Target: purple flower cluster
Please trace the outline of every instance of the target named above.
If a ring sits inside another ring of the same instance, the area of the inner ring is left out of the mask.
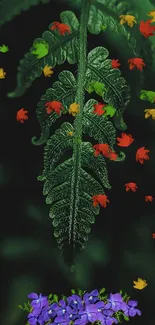
[[[94,290],[90,293],[85,293],[82,298],[78,294],[73,294],[64,300],[63,299],[58,302],[50,303],[49,299],[41,294],[39,296],[35,293],[28,294],[28,297],[33,300],[30,302],[31,307],[31,311],[28,315],[28,324],[33,325],[43,325],[47,323],[50,325],[66,325],[70,324],[79,325],[84,325],[98,321],[103,325],[112,325],[113,323],[118,324],[117,314],[120,312],[124,314],[127,317],[134,317],[137,313],[140,317],[141,311],[135,307],[137,307],[137,302],[133,300],[124,301],[120,293],[110,294],[104,302],[99,298],[100,296],[98,290]]]

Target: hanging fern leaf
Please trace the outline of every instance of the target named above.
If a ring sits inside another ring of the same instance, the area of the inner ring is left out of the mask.
[[[99,142],[97,143],[105,143],[109,144],[112,149],[114,145],[116,138],[116,131],[113,125],[109,120],[103,116],[105,115],[99,116],[97,114],[93,114],[93,109],[94,111],[93,105],[97,103],[97,101],[93,99],[89,99],[91,100],[87,101],[84,107],[83,122],[83,131],[85,134],[89,134],[90,137],[95,137],[93,138]]]
[[[93,34],[99,34],[102,30],[102,25],[106,26],[108,30],[116,32],[121,34],[125,36],[127,39],[129,45],[135,53],[136,47],[136,39],[132,29],[125,25],[120,25],[120,20],[119,16],[123,14],[132,14],[129,11],[131,6],[130,2],[125,1],[111,0],[96,0],[98,1],[94,1],[90,8],[89,14],[88,27],[89,32]],[[135,17],[135,12],[134,15]]]
[[[108,120],[104,115],[100,116],[96,115],[98,114],[93,114],[93,109],[94,111],[93,105],[97,103],[97,101],[93,99],[89,99],[86,103],[84,107],[83,122],[83,133],[88,134],[89,134],[89,136],[94,138],[99,143],[105,143],[109,144],[110,148],[114,151],[113,147],[115,143],[116,139],[116,130],[113,125],[111,121],[108,121]],[[121,151],[115,162],[122,161],[125,159],[125,154]]]
[[[113,118],[114,123],[117,128],[121,130],[126,130],[126,125],[123,119],[122,115],[130,99],[129,87],[127,85],[125,79],[121,75],[121,71],[118,69],[113,69],[111,64],[111,60],[107,58],[109,54],[108,50],[101,46],[95,48],[89,52],[88,57],[86,75],[86,83],[85,87],[87,87],[87,83],[89,83],[94,80],[104,83],[106,87],[106,91],[102,95],[104,101],[110,105],[116,108],[116,113]]]
[[[107,170],[104,158],[99,157],[95,158],[93,154],[92,144],[88,143],[81,143],[81,167],[77,174],[76,166],[74,158],[74,154],[64,162],[59,163],[59,159],[65,150],[72,148],[74,143],[73,139],[67,135],[67,131],[73,131],[73,126],[67,122],[62,124],[61,128],[55,132],[55,134],[48,140],[45,148],[44,161],[44,169],[42,175],[38,177],[39,180],[44,181],[43,195],[47,195],[46,203],[51,205],[50,212],[49,214],[53,221],[52,222],[55,229],[54,231],[54,235],[57,239],[58,245],[60,249],[63,249],[65,245],[71,245],[75,248],[83,249],[88,239],[88,234],[91,230],[91,226],[95,221],[95,217],[99,212],[99,207],[94,207],[92,203],[92,196],[99,193],[104,193],[104,187],[109,188],[111,187],[108,180]],[[77,185],[75,193],[71,191],[71,187],[72,179],[76,177]],[[75,202],[75,206],[72,206],[72,202]],[[93,170],[94,176],[90,175]],[[74,200],[71,199],[74,195]]]
[[[23,0],[25,1],[17,0],[1,0],[0,3],[0,26],[1,26],[12,19],[14,17],[18,15],[23,11],[25,11],[29,9],[32,6],[39,5],[37,4],[43,3],[45,4],[50,2],[50,0]]]
[[[61,72],[60,72],[58,76],[59,80],[53,83],[53,87],[48,89],[44,95],[42,96],[40,101],[37,106],[37,112],[36,110],[37,115],[41,128],[41,134],[40,139],[37,140],[35,136],[32,139],[32,143],[35,145],[40,145],[46,142],[49,136],[50,132],[50,128],[52,125],[61,115],[60,116],[54,112],[47,114],[45,107],[45,103],[52,101],[60,101],[65,109],[62,110],[62,114],[66,114],[68,112],[68,108],[70,104],[74,102],[77,86],[76,81],[73,74],[69,71],[65,70]]]
[[[60,14],[61,21],[64,23],[67,22],[71,29],[71,33],[65,35],[61,35],[56,31],[46,31],[42,34],[42,38],[38,38],[34,41],[34,45],[39,42],[46,42],[49,47],[48,54],[42,58],[38,59],[36,55],[31,53],[36,49],[32,47],[29,52],[24,57],[21,61],[18,69],[17,80],[17,85],[16,89],[12,92],[8,94],[8,97],[14,98],[15,97],[19,97],[25,93],[27,89],[31,86],[33,81],[37,78],[41,76],[43,68],[47,65],[52,66],[52,69],[57,64],[59,65],[64,63],[66,59],[70,64],[75,64],[78,59],[78,32],[79,24],[78,20],[73,12],[69,11],[65,11]]]

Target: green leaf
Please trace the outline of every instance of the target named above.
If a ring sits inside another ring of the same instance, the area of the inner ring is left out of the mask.
[[[58,297],[55,293],[53,297],[53,302],[58,302]]]
[[[46,198],[46,203],[51,205],[49,216],[52,218],[52,223],[54,227],[54,235],[57,239],[58,247],[61,249],[65,249],[68,244],[78,249],[84,248],[88,239],[88,235],[91,230],[91,226],[95,221],[95,217],[99,212],[99,206],[94,207],[92,203],[92,196],[98,193],[104,193],[104,188],[110,186],[108,182],[106,165],[103,156],[101,160],[94,157],[91,143],[81,143],[81,167],[77,172],[74,155],[74,149],[72,156],[69,150],[68,152],[66,161],[61,162],[61,157],[64,151],[72,148],[76,145],[71,137],[66,136],[66,132],[74,130],[71,124],[66,121],[47,142],[45,149],[44,160],[44,169],[41,178],[45,181],[44,185],[43,194],[48,196]],[[77,186],[75,192],[71,192],[71,186],[75,176]],[[94,170],[94,176],[91,176],[90,171]],[[72,202],[74,202],[74,206],[72,206]],[[95,165],[96,170],[93,169]]]
[[[33,6],[37,5],[41,3],[48,3],[51,1],[49,0],[23,0],[25,1],[17,0],[1,0],[0,3],[0,26],[9,21],[14,17],[18,15],[23,11],[29,10],[28,9],[32,6]]]
[[[131,6],[130,2],[124,1],[123,0],[118,2],[117,0],[97,0],[91,5],[89,14],[88,27],[89,32],[93,34],[99,34],[102,30],[102,25],[106,26],[107,30],[119,33],[125,36],[129,45],[132,49],[134,52],[136,49],[136,39],[133,30],[125,24],[126,25],[121,25],[119,16],[123,14],[132,14],[129,11]],[[135,12],[134,15],[135,17]]]
[[[16,89],[12,92],[8,94],[8,97],[13,98],[22,96],[31,85],[33,81],[41,76],[43,68],[47,65],[54,67],[58,64],[59,65],[63,64],[67,60],[71,64],[75,64],[78,60],[78,46],[79,48],[78,33],[79,23],[74,13],[70,11],[63,11],[60,16],[61,20],[64,24],[65,21],[70,22],[71,32],[72,33],[64,35],[60,35],[58,31],[46,31],[42,34],[42,38],[36,39],[33,44],[35,44],[38,42],[45,42],[48,44],[49,48],[48,54],[46,56],[39,59],[32,53],[34,50],[34,45],[30,50],[24,57],[20,62],[18,69],[17,80],[17,85]]]
[[[77,292],[73,289],[71,289],[71,293],[74,294]]]
[[[0,46],[0,52],[5,53],[9,51],[9,50],[8,46],[4,45]]]
[[[124,126],[125,122],[122,122],[122,115],[130,99],[130,91],[129,87],[126,83],[125,79],[121,75],[121,71],[118,69],[113,69],[111,64],[112,60],[108,59],[107,58],[109,54],[108,50],[105,48],[100,46],[95,48],[88,53],[88,58],[86,74],[86,78],[85,80],[86,84],[94,80],[101,82],[105,84],[106,89],[102,96],[104,102],[116,108],[116,113],[113,118],[113,121],[116,127],[121,130],[124,130]],[[115,117],[116,114],[116,119]]]
[[[107,289],[103,288],[98,292],[101,294],[105,292],[106,290]]]
[[[36,55],[38,60],[39,59],[40,59],[47,55],[49,51],[49,44],[41,39],[40,42],[38,40],[33,43],[33,47],[36,49],[32,51],[32,54]]]
[[[42,96],[40,101],[37,106],[36,114],[41,127],[41,135],[39,139],[37,141],[36,137],[32,137],[32,143],[35,145],[40,145],[46,142],[49,136],[50,132],[50,128],[56,121],[61,115],[60,116],[54,112],[50,113],[52,114],[47,114],[45,107],[45,103],[52,101],[60,101],[62,104],[64,108],[61,114],[66,114],[68,111],[69,106],[73,103],[75,98],[77,87],[76,81],[73,74],[69,71],[65,70],[61,72],[60,72],[58,76],[59,80],[53,83],[53,87],[48,89],[44,95]]]
[[[153,91],[145,90],[141,90],[140,93],[140,99],[143,100],[148,101],[153,104],[155,101],[155,92]]]
[[[107,121],[109,120],[103,116],[105,115],[99,116],[98,115],[93,113],[94,108],[93,107],[94,104],[97,104],[97,101],[93,99],[89,99],[85,104],[83,112],[84,112],[83,117],[83,132],[98,141],[98,143],[105,143],[109,144],[109,145],[112,149],[114,145],[116,140],[116,131],[111,121]]]

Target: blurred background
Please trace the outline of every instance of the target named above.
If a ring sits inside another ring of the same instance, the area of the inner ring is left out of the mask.
[[[64,2],[56,1],[52,3],[33,7],[2,26],[0,30],[0,45],[4,44],[9,46],[9,52],[4,54],[0,53],[0,65],[7,73],[6,78],[0,81],[0,173],[1,239],[0,247],[1,269],[1,321],[3,325],[25,325],[27,316],[17,306],[26,302],[28,293],[34,292],[46,294],[55,293],[68,295],[71,288],[76,287],[90,291],[96,288],[106,287],[107,292],[117,292],[121,289],[139,302],[139,307],[142,311],[142,316],[130,320],[131,324],[138,325],[144,323],[154,325],[155,255],[155,240],[151,237],[155,230],[155,120],[144,118],[144,109],[152,108],[152,104],[139,100],[139,89],[155,90],[155,74],[147,64],[143,87],[141,89],[140,73],[134,70],[130,72],[127,62],[133,55],[124,38],[115,33],[104,32],[99,35],[88,35],[88,51],[98,45],[106,47],[109,51],[109,57],[120,60],[122,74],[131,87],[131,100],[124,114],[124,118],[128,128],[127,133],[131,133],[135,140],[131,146],[124,149],[126,160],[121,163],[108,162],[109,179],[113,189],[107,192],[110,203],[106,209],[102,208],[90,234],[87,249],[77,257],[75,277],[67,272],[67,268],[56,246],[56,241],[53,235],[52,223],[48,215],[49,209],[42,194],[42,183],[37,180],[37,176],[41,174],[43,167],[43,146],[36,147],[31,144],[31,137],[40,135],[40,127],[36,117],[36,107],[41,96],[57,79],[58,73],[65,69],[76,71],[78,66],[65,63],[61,66],[55,66],[52,78],[46,78],[42,75],[21,98],[13,99],[7,98],[7,93],[15,89],[17,69],[19,61],[30,48],[35,38],[39,37],[52,21],[60,21],[59,15],[61,11],[71,9],[79,16],[79,10]],[[142,165],[135,161],[135,152],[142,146],[150,150],[150,159]],[[28,111],[29,119],[23,124],[16,122],[16,113],[21,107]],[[133,281],[139,277],[147,280],[148,286],[142,291],[133,288]],[[124,183],[133,182],[137,183],[138,188],[137,192],[125,192]],[[138,9],[143,19],[144,11],[148,11],[154,7],[147,7],[148,1]],[[152,195],[154,199],[152,203],[145,201],[145,195]],[[57,121],[55,128],[59,127],[61,121]],[[121,132],[117,131],[118,137]]]

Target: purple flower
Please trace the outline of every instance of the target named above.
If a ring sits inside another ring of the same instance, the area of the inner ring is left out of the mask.
[[[30,293],[28,296],[28,298],[33,299],[31,303],[31,306],[35,309],[40,308],[38,309],[42,309],[44,307],[48,306],[49,302],[48,303],[48,298],[46,296],[42,296],[42,294],[39,295],[39,296],[35,293]]]
[[[110,308],[115,312],[119,311],[120,310],[124,310],[122,311],[126,310],[126,305],[128,305],[124,302],[122,297],[121,294],[118,293],[114,294],[111,293],[109,297],[108,302],[105,307],[105,309],[109,309]]]
[[[99,301],[98,294],[99,296],[99,293],[97,289],[94,290],[90,292],[92,293],[85,293],[83,297],[83,299],[86,304],[95,303],[97,301]]]
[[[66,301],[62,300],[60,300],[59,302],[59,306],[58,304],[54,309],[58,317],[59,316],[64,316],[66,312],[66,306],[67,308],[66,303]]]
[[[55,317],[56,315],[55,308],[59,305],[56,303],[54,303],[48,307],[48,310],[45,306],[42,310],[43,318],[45,322],[49,321],[50,319]]]
[[[103,313],[99,312],[97,318],[98,316],[98,319],[101,323],[103,325],[113,325],[111,324],[116,323],[117,325],[118,321],[115,317],[112,317],[113,311],[111,310],[103,310]]]
[[[97,316],[98,312],[98,308],[94,305],[92,304],[88,304],[90,305],[85,305],[85,310],[80,310],[78,313],[79,316],[80,314],[80,319],[75,320],[74,324],[76,325],[79,324],[84,325],[88,323],[89,322],[93,323],[94,322],[98,319]]]
[[[28,315],[28,323],[31,325],[37,325],[39,323],[41,325],[43,325],[44,324],[43,315],[39,315],[38,312],[38,310],[33,310],[33,312]]]
[[[128,318],[129,316],[132,317],[136,316],[137,313],[140,317],[141,315],[141,311],[139,309],[135,308],[137,305],[137,301],[133,300],[129,300],[127,305],[126,306],[126,311],[125,309],[124,313]]]
[[[71,306],[73,308],[75,308],[80,309],[82,306],[82,301],[81,297],[77,296],[79,295],[74,295],[73,293],[73,295],[68,297],[67,300],[67,301],[70,307]]]

